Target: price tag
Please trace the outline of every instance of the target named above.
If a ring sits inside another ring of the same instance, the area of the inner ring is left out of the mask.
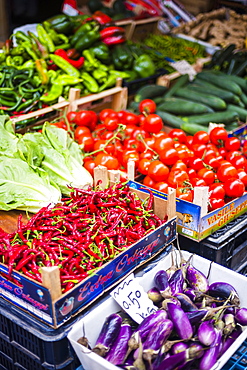
[[[143,319],[156,311],[157,307],[153,303],[151,299],[149,299],[147,294],[134,276],[134,274],[130,274],[127,278],[118,285],[110,294],[125,311],[135,321],[139,324],[143,321]]]
[[[188,74],[190,79],[192,81],[197,73],[193,67],[186,61],[184,60],[180,60],[182,61],[173,62],[169,63],[170,65],[180,73],[183,74]]]

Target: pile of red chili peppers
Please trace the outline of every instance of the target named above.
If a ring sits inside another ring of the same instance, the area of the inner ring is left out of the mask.
[[[18,228],[16,233],[6,233],[0,229],[0,261],[9,267],[8,278],[13,280],[12,273],[13,269],[37,281],[42,282],[40,270],[41,266],[59,266],[62,292],[65,292],[94,272],[129,246],[163,223],[163,221],[153,213],[153,197],[152,193],[143,201],[132,191],[126,183],[118,183],[104,190],[98,188],[78,189],[72,189],[70,197],[54,207],[45,207],[30,218],[26,225],[19,216]]]

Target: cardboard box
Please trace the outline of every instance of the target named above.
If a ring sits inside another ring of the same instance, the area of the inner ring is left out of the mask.
[[[63,294],[59,293],[61,292],[59,275],[59,268],[56,266],[50,268],[41,284],[17,272],[13,271],[13,277],[18,280],[19,286],[8,279],[8,267],[0,262],[0,297],[10,302],[49,325],[55,328],[60,326],[71,318],[87,308],[102,295],[125,277],[129,273],[149,261],[164,250],[176,239],[175,193],[173,191],[167,200],[155,196],[154,203],[154,213],[163,219],[168,214],[168,221],[123,251],[112,260],[104,265],[92,275],[76,285],[73,289]],[[147,195],[145,192],[133,189],[133,192],[137,193],[141,199],[146,199]]]
[[[247,211],[247,192],[241,197],[233,200],[217,210],[210,212],[202,216],[203,212],[202,207],[194,203],[183,200],[177,198],[176,201],[177,223],[177,229],[178,233],[194,240],[200,241],[210,235],[217,230]],[[130,186],[136,189],[149,192],[150,189],[144,185],[133,180],[130,185]],[[154,189],[151,189],[156,196],[166,199],[167,195]]]
[[[85,347],[84,347],[76,341],[83,335],[87,337],[91,346],[93,347],[96,341],[105,319],[108,316],[112,313],[119,311],[121,308],[111,296],[105,300],[105,301],[82,318],[73,325],[68,337],[73,347],[85,370],[120,370],[120,368],[110,363],[96,354],[91,352]],[[209,283],[218,281],[227,282],[233,285],[239,294],[242,307],[247,307],[247,298],[245,290],[245,287],[247,283],[247,278],[222,266],[212,262],[202,257],[193,254],[192,261],[193,266],[202,272],[207,275],[210,269]],[[153,286],[153,278],[156,272],[162,269],[166,269],[171,266],[171,253],[170,253],[162,259],[150,270],[138,279],[146,292]],[[247,328],[245,327],[242,333],[216,363],[210,370],[220,370],[228,360],[239,347],[247,337]],[[183,256],[187,260],[192,255],[188,252],[182,251]],[[178,252],[176,258],[180,260]]]

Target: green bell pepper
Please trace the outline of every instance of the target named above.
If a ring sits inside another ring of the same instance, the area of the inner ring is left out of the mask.
[[[97,26],[90,31],[84,34],[76,43],[74,47],[76,47],[74,48],[80,52],[81,52],[86,49],[90,48],[94,43],[100,39],[100,34],[98,30],[98,26]]]
[[[154,64],[151,58],[146,54],[142,54],[142,55],[136,58],[134,62],[133,69],[138,75],[141,78],[145,78],[151,76],[155,73],[156,69]]]
[[[46,20],[50,25],[52,29],[54,29],[56,32],[65,34],[66,35],[70,35],[73,29],[73,24],[70,19],[66,14],[58,14]]]
[[[94,54],[96,58],[103,62],[107,62],[106,63],[110,62],[110,52],[109,48],[106,44],[102,42],[98,42],[90,48],[90,51]]]

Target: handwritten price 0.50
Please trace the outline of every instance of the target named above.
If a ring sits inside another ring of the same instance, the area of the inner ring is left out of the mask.
[[[131,292],[127,295],[128,300],[129,298],[129,303],[125,300],[122,305],[126,311],[127,310],[133,305],[131,304],[136,305],[137,305],[137,308],[140,309],[140,304],[138,300],[139,299],[141,298],[141,292],[139,291],[135,291],[135,293]],[[134,297],[133,298],[133,293],[136,296]]]

